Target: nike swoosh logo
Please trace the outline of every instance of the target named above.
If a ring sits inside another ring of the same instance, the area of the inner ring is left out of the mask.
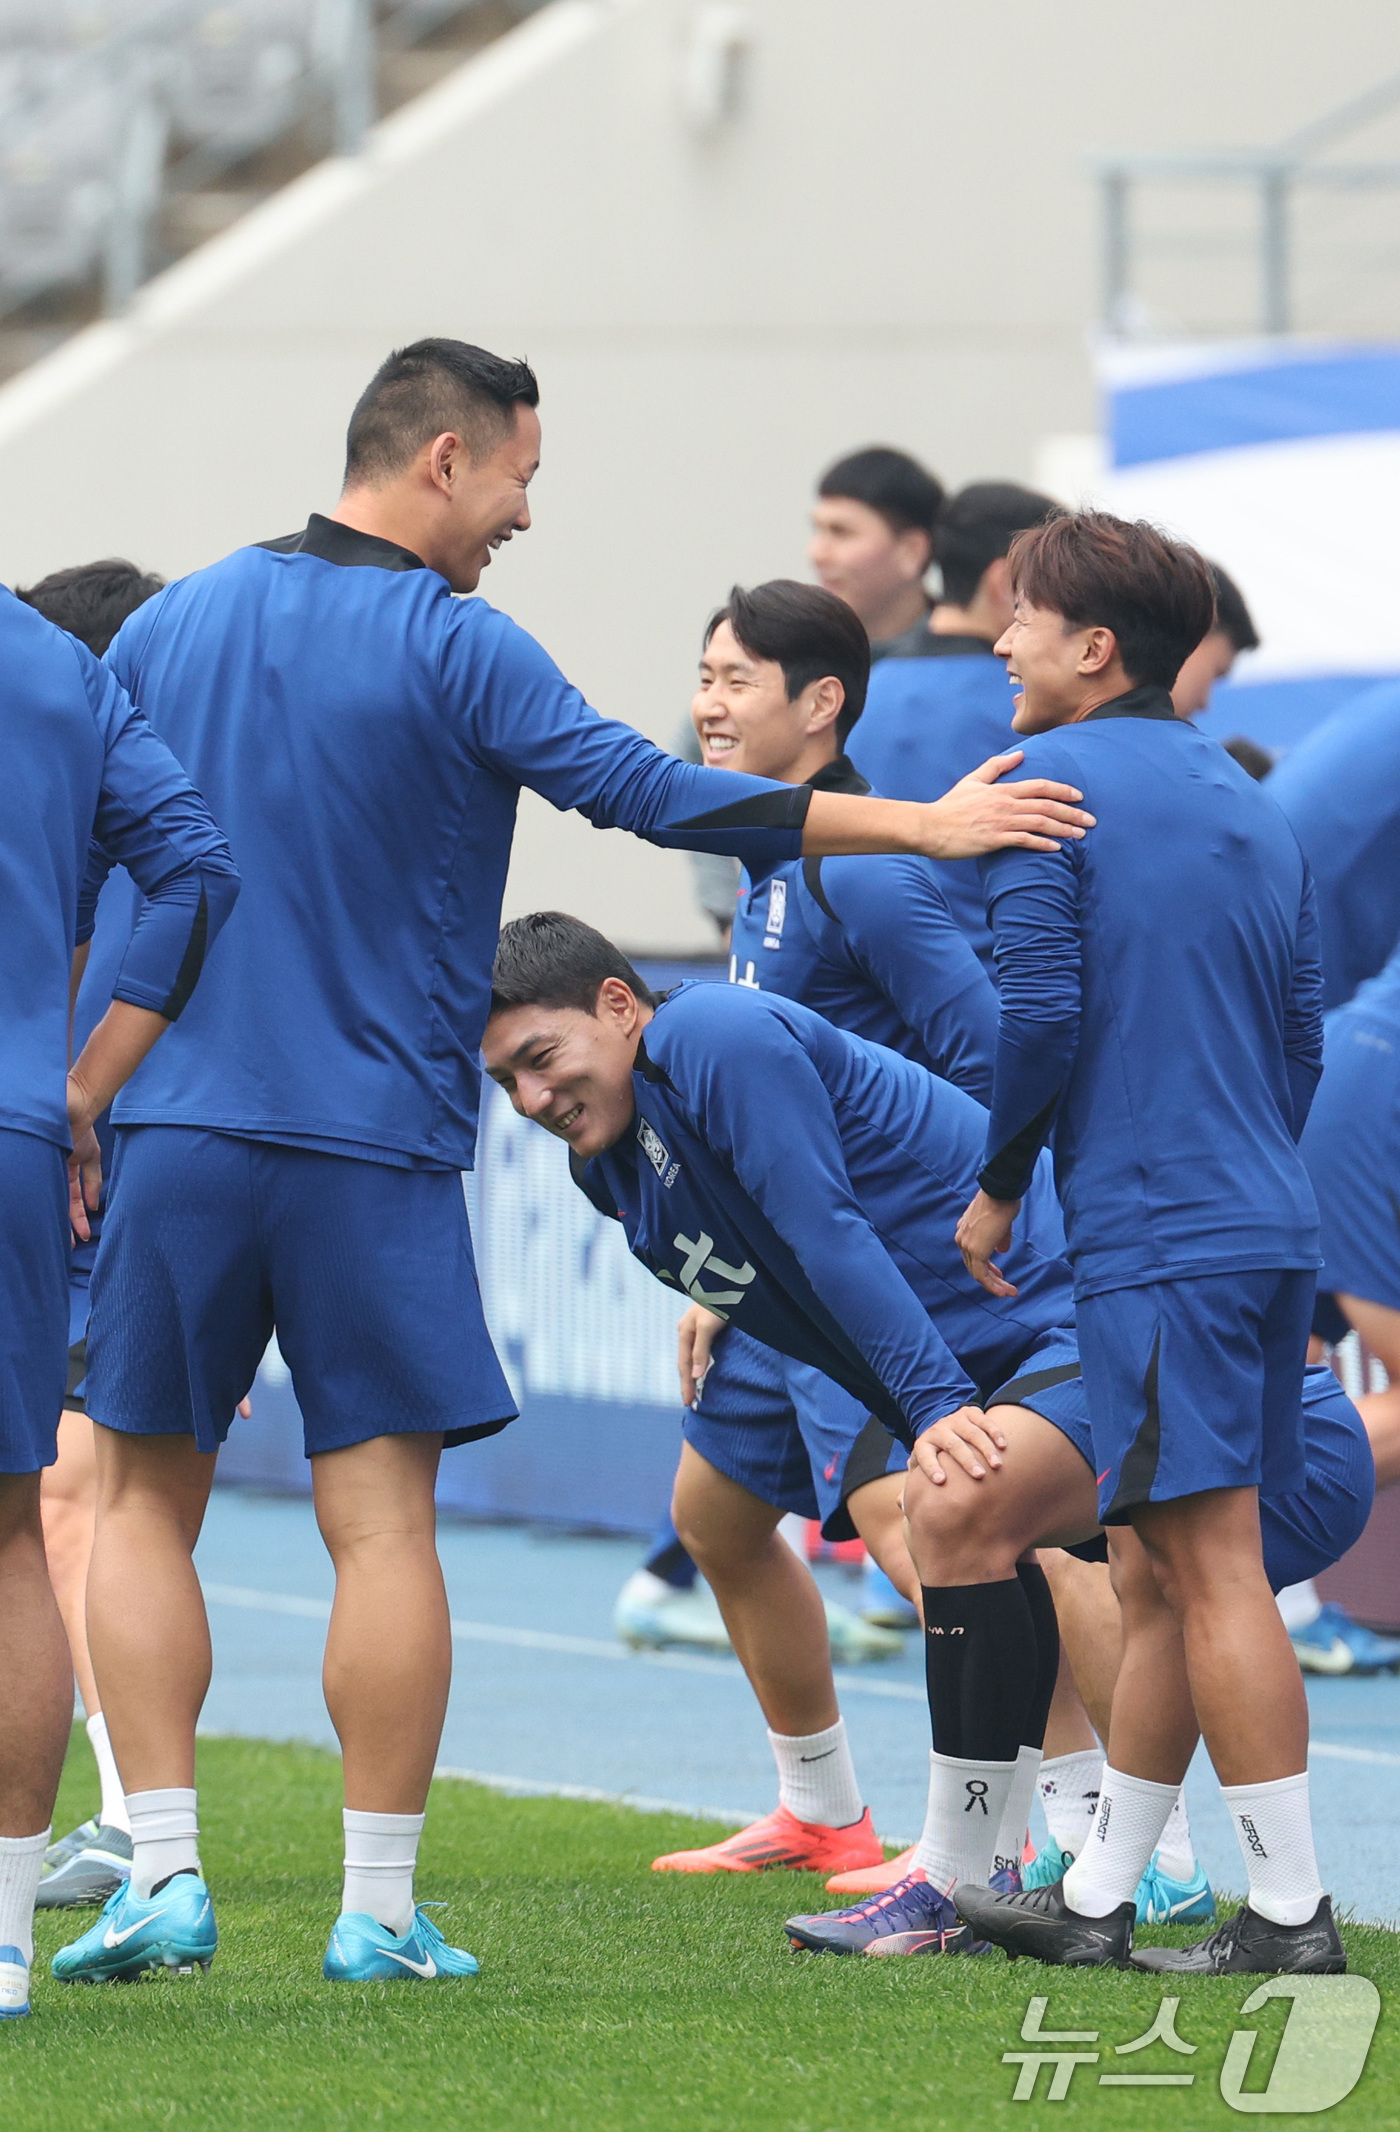
[[[837,1751],[834,1747],[833,1749],[825,1751],[819,1755],[810,1757],[803,1755],[799,1758],[802,1763],[813,1763],[822,1759],[828,1758]]]
[[[438,1973],[434,1959],[430,1955],[426,1963],[418,1963],[408,1957],[386,1949],[379,1950],[421,1977],[428,1978],[435,1977]]]
[[[109,1926],[104,1936],[103,1945],[108,1949],[116,1948],[135,1933],[161,1915],[165,1914],[166,1907],[155,1912],[118,1932]]]

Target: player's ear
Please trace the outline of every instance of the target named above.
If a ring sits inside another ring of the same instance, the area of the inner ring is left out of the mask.
[[[1078,663],[1078,671],[1085,676],[1101,673],[1112,663],[1117,651],[1116,637],[1113,631],[1100,625],[1095,625],[1084,632],[1083,645]]]
[[[808,732],[815,735],[824,732],[835,722],[844,705],[845,693],[843,684],[835,676],[826,676],[810,686],[810,702],[807,723]]]

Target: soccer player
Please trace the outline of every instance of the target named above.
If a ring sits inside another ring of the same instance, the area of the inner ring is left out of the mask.
[[[1260,640],[1245,601],[1237,586],[1218,563],[1206,562],[1216,600],[1213,625],[1184,662],[1170,693],[1176,716],[1191,721],[1209,709],[1214,687],[1231,673],[1240,653],[1259,648]]]
[[[1039,1410],[1021,1402],[1024,1388],[1013,1383],[997,1393],[998,1413],[979,1422],[965,1416],[937,1424],[917,1439],[906,1499],[911,1546],[921,1573],[934,1637],[942,1630],[948,1656],[930,1657],[930,1686],[939,1685],[934,1720],[961,1748],[911,1872],[874,1899],[834,1912],[794,1917],[786,1928],[794,1944],[817,1951],[886,1955],[967,1951],[973,1935],[957,1925],[958,1884],[985,1875],[993,1851],[989,1820],[973,1806],[1003,1780],[1012,1709],[1036,1692],[1035,1654],[996,1634],[991,1612],[999,1594],[1010,1594],[1026,1552],[1051,1535],[1092,1548],[1098,1519],[1091,1435],[1083,1379],[1062,1369],[1056,1386],[1031,1385]],[[1300,1492],[1259,1500],[1263,1558],[1274,1589],[1317,1573],[1339,1559],[1364,1529],[1374,1496],[1375,1472],[1364,1422],[1329,1368],[1311,1367],[1301,1394],[1306,1473]],[[1071,1561],[1052,1546],[1043,1556],[1058,1606],[1067,1570],[1078,1580],[1061,1626],[1070,1658],[1112,1690],[1118,1667],[1119,1611],[1106,1571]],[[1119,1531],[1117,1576],[1128,1616],[1153,1573],[1136,1535]],[[1065,1848],[1049,1847],[1057,1880],[1089,1840],[1103,1775],[1100,1757],[1091,1810],[1070,1821]],[[1214,1914],[1208,1883],[1189,1858],[1195,1888],[1162,1905],[1155,1920]],[[1188,1703],[1165,1709],[1161,1720],[1178,1756],[1189,1762],[1199,1734]],[[1228,1934],[1215,1967],[1233,1968]]]
[[[130,1836],[121,1786],[93,1679],[85,1626],[85,1587],[93,1534],[96,1483],[92,1425],[85,1414],[86,1330],[90,1278],[101,1230],[101,1207],[90,1215],[88,1237],[75,1239],[70,1252],[68,1373],[55,1462],[42,1473],[40,1500],[49,1573],[68,1639],[76,1683],[86,1711],[86,1728],[99,1771],[100,1801],[97,1813],[50,1846],[37,1900],[39,1909],[105,1901],[130,1871]],[[123,621],[165,582],[115,558],[56,571],[17,596],[101,658]],[[130,928],[104,924],[101,951],[89,954],[74,1013],[73,1050],[79,1052],[108,1003]],[[109,1116],[105,1112],[94,1122],[105,1171],[110,1169],[113,1150]],[[132,884],[123,871],[102,891],[109,901],[132,898]]]
[[[210,1673],[209,1632],[191,1557],[223,1438],[275,1326],[304,1419],[318,1521],[337,1571],[324,1680],[345,1763],[347,1875],[323,1970],[329,1980],[434,1978],[475,1972],[415,1905],[412,1875],[451,1672],[446,1600],[434,1542],[434,1483],[441,1450],[503,1428],[515,1412],[482,1317],[459,1173],[472,1162],[481,1031],[519,788],[672,847],[725,850],[757,860],[875,848],[957,856],[1012,835],[1058,833],[1066,802],[995,785],[1001,762],[931,809],[778,786],[681,763],[592,711],[530,637],[471,593],[498,548],[529,527],[528,489],[541,449],[534,373],[467,344],[438,338],[393,353],[372,379],[350,418],[345,486],[335,513],[171,585],[125,624],[108,659],[207,790],[241,849],[245,897],[191,1018],[118,1112],[116,1188],[94,1280],[87,1401],[98,1426],[99,1500],[88,1600],[94,1663],[132,1822],[132,1878],[92,1933],[56,1958],[64,1978],[133,1974],[179,1954],[211,1913],[198,1862],[194,1729]]]
[[[682,1381],[691,1389],[675,1500],[677,1525],[716,1584],[737,1649],[768,1718],[786,1808],[720,1858],[658,1860],[664,1870],[744,1870],[771,1863],[880,1862],[840,1726],[816,1587],[776,1530],[785,1508],[816,1511],[829,1531],[858,1529],[891,1571],[903,1556],[900,1503],[910,1442],[933,1423],[983,1400],[996,1427],[998,1387],[1017,1379],[1027,1402],[1077,1369],[1069,1278],[1048,1158],[1041,1163],[1015,1254],[1019,1294],[993,1302],[970,1278],[943,1222],[976,1172],[986,1132],[983,1106],[918,1062],[847,1032],[780,994],[706,983],[685,985],[658,1002],[612,944],[575,918],[544,912],[505,927],[498,951],[483,1059],[518,1111],[567,1142],[575,1178],[602,1213],[621,1219],[634,1256],[698,1305],[682,1322]],[[1037,1692],[1006,1723],[1025,1728],[981,1803],[989,1857],[1003,1823],[1014,1829],[1009,1859],[1019,1861],[1059,1647],[1043,1574],[1027,1561],[1000,1595],[999,1628],[1036,1656]],[[930,1794],[947,1783],[949,1751],[935,1725]],[[929,1638],[930,1687],[951,1649]]]
[[[779,1810],[723,1843],[656,1862],[682,1871],[745,1869],[747,1860],[838,1873],[882,1859],[859,1797],[842,1719],[825,1718],[836,1698],[819,1653],[802,1663],[822,1672],[821,1691],[788,1692],[784,1684],[798,1611],[791,1595],[802,1585],[801,1621],[815,1620],[815,1587],[776,1537],[773,1513],[817,1514],[802,1420],[811,1398],[778,1358],[737,1332],[710,1346],[721,1321],[694,1314],[706,1363],[704,1404],[694,1407],[694,1380],[685,1380],[688,1451],[676,1484],[687,1546],[698,1557],[767,1711],[780,1781]],[[996,997],[925,860],[861,856],[754,867],[743,875],[732,938],[730,981],[802,1001],[836,1024],[892,1048],[983,1099],[989,1097],[997,1021]],[[871,665],[867,634],[848,604],[822,589],[781,579],[746,591],[737,586],[707,627],[692,714],[705,762],[820,790],[868,792],[842,750],[862,710]],[[898,1534],[897,1483],[847,1517],[840,1504],[885,1464],[902,1475],[905,1454],[881,1431],[881,1459],[853,1470],[827,1506],[830,1538],[878,1528],[880,1551],[896,1553],[906,1588],[913,1582]],[[792,1734],[792,1713],[800,1707],[826,1720]],[[832,1643],[871,1634],[837,1617]],[[809,1414],[806,1435],[815,1441],[823,1422]]]
[[[1365,690],[1313,730],[1281,761],[1268,780],[1268,790],[1291,824],[1313,874],[1317,893],[1324,985],[1323,1004],[1329,1011],[1348,1002],[1363,981],[1380,973],[1400,937],[1400,681],[1388,681]]]
[[[945,493],[939,481],[909,455],[888,447],[871,447],[843,457],[822,476],[813,513],[808,556],[822,586],[851,606],[870,635],[873,658],[920,655],[932,602],[923,585],[932,561],[934,528]]]
[[[46,1567],[40,1505],[40,1471],[54,1463],[67,1350],[69,1225],[84,1238],[101,1179],[93,1121],[183,1009],[239,887],[229,848],[174,758],[91,654],[5,590],[0,592],[0,659],[5,675],[5,759],[0,784],[0,888],[6,919],[0,943],[0,1581],[5,1593],[0,1625],[0,2018],[28,2013],[33,1911],[72,1714],[72,1666]],[[84,879],[93,834],[128,868],[147,899],[118,971],[112,1000],[68,1075],[70,1000],[86,959],[94,879]]]
[[[980,1936],[1051,1962],[1123,1963],[1131,1950],[1135,1891],[1185,1776],[1180,1729],[1166,1715],[1194,1706],[1247,1862],[1249,1902],[1213,1939],[1164,1963],[1187,1970],[1316,1970],[1345,1959],[1314,1857],[1308,1800],[1306,1695],[1260,1556],[1258,1494],[1296,1493],[1304,1479],[1300,1397],[1317,1269],[1316,1204],[1296,1147],[1321,1067],[1320,977],[1311,882],[1295,840],[1269,798],[1218,748],[1174,715],[1169,687],[1214,618],[1214,589],[1202,558],[1147,526],[1088,512],[1064,516],[1020,537],[1009,556],[1017,608],[1002,646],[1020,688],[1016,719],[1040,768],[1080,779],[1105,822],[1081,856],[989,862],[984,878],[1001,980],[1001,1032],[982,1186],[957,1230],[968,1267],[993,1296],[1015,1287],[991,1262],[1011,1241],[1021,1192],[1050,1129],[1076,1287],[1076,1314],[1104,1523],[1134,1530],[1152,1572],[1132,1584],[1100,1809],[1093,1835],[1061,1883],[1013,1896],[962,1889],[958,1908]]]
[[[1040,523],[1057,508],[1050,499],[1012,484],[987,482],[969,485],[944,504],[935,529],[934,548],[943,576],[943,593],[924,632],[919,659],[890,659],[874,672],[861,728],[853,737],[852,759],[877,791],[908,798],[931,797],[992,753],[1016,744],[1011,727],[1012,702],[1004,664],[994,651],[1012,615],[1005,554],[1017,532]],[[958,920],[986,966],[991,967],[990,937],[975,863],[940,869],[940,883]]]

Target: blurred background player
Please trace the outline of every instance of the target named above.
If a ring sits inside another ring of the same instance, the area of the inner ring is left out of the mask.
[[[86,1578],[93,1537],[96,1483],[93,1430],[84,1405],[89,1281],[101,1231],[102,1205],[90,1217],[88,1238],[74,1238],[70,1251],[68,1372],[56,1461],[41,1477],[41,1508],[49,1573],[68,1638],[74,1674],[100,1779],[99,1810],[50,1847],[38,1899],[38,1908],[105,1902],[130,1869],[130,1833],[122,1790],[91,1668],[85,1621]],[[53,573],[17,596],[101,658],[126,617],[161,588],[165,580],[114,557]],[[90,951],[75,1009],[72,1042],[75,1057],[108,1004],[134,912],[128,908],[126,925],[98,925],[97,948]],[[110,877],[101,894],[107,905],[132,902],[132,886],[124,872]],[[113,1147],[109,1115],[105,1112],[94,1122],[106,1177],[110,1175]]]
[[[842,458],[822,476],[813,510],[808,557],[822,587],[845,601],[860,619],[870,640],[872,660],[923,655],[925,628],[933,602],[925,584],[933,560],[935,524],[945,495],[941,483],[914,458],[891,447],[870,447]]]
[[[1016,745],[1005,665],[994,650],[1012,615],[1005,556],[1016,533],[1041,523],[1060,508],[1048,498],[1010,483],[986,482],[971,485],[945,501],[934,528],[933,549],[942,577],[942,593],[921,633],[918,657],[888,659],[873,673],[865,713],[852,748],[853,761],[875,790],[910,799],[938,792],[992,754]],[[990,940],[976,865],[941,868],[938,880],[957,919],[990,973]]]
[[[1304,737],[1269,776],[1268,790],[1289,820],[1312,870],[1318,900],[1325,1006],[1330,1010],[1346,1003],[1365,979],[1379,974],[1400,938],[1400,681],[1387,681],[1363,692]]]
[[[98,1427],[98,1518],[89,1578],[89,1638],[132,1825],[132,1872],[107,1921],[55,1957],[55,1974],[75,1981],[138,1974],[187,1937],[201,1945],[211,1911],[198,1857],[195,1729],[212,1668],[207,1619],[192,1559],[220,1444],[276,1327],[303,1420],[317,1519],[337,1572],[324,1689],[343,1752],[346,1850],[342,1905],[322,1966],[328,1981],[469,1976],[475,1958],[449,1945],[414,1899],[413,1872],[450,1681],[451,1647],[433,1496],[442,1449],[497,1432],[516,1411],[485,1326],[459,1174],[473,1162],[481,1028],[520,787],[669,847],[727,850],[759,860],[874,847],[950,856],[1062,825],[1064,802],[982,777],[930,808],[777,786],[683,764],[591,709],[528,635],[471,593],[498,547],[529,528],[528,488],[539,461],[538,385],[529,367],[453,340],[429,339],[390,354],[353,409],[337,512],[171,585],[126,623],[108,657],[214,799],[242,846],[246,902],[193,1022],[120,1114],[115,1195],[93,1284],[88,1403]]]
[[[73,1663],[48,1574],[40,1506],[40,1473],[54,1464],[67,1354],[70,1230],[84,1237],[100,1184],[101,1161],[93,1121],[183,1009],[239,888],[229,848],[179,766],[111,676],[87,651],[5,590],[0,593],[0,665],[5,675],[5,762],[0,787],[0,1110],[0,1590],[0,1679],[0,2017],[28,2013],[33,1911],[73,1709]],[[86,961],[96,878],[87,866],[94,837],[128,867],[147,899],[115,978],[115,993],[70,1072],[70,1000]]]
[[[1215,625],[1186,661],[1171,692],[1176,715],[1191,721],[1209,709],[1215,686],[1230,676],[1240,654],[1260,648],[1260,639],[1240,589],[1218,563],[1207,561],[1216,599]],[[1244,735],[1231,735],[1221,745],[1257,781],[1261,781],[1273,770],[1274,756]]]
[[[730,956],[730,982],[799,999],[845,1029],[886,1044],[986,1101],[997,1022],[996,996],[943,898],[932,864],[895,857],[795,861],[743,872]],[[845,602],[821,588],[780,579],[747,591],[737,586],[707,627],[692,715],[704,762],[824,790],[868,792],[843,750],[862,708],[871,667],[865,629]],[[615,1624],[625,1640],[660,1642],[691,1628],[693,1641],[711,1640],[712,1605],[696,1592],[672,1596],[689,1557],[664,1531],[619,1596]],[[797,1431],[797,1420],[779,1362],[732,1340],[721,1344],[709,1375],[706,1413],[752,1414],[756,1426]],[[889,1631],[829,1602],[826,1611],[832,1654],[840,1663],[899,1649]],[[905,1625],[917,1625],[917,1612],[872,1561],[865,1598]],[[725,1523],[728,1512],[723,1495],[707,1520],[701,1477],[690,1471],[689,1513],[700,1529]],[[805,1479],[779,1508],[812,1515]],[[734,1612],[742,1601],[719,1590],[722,1612]],[[736,1377],[730,1386],[726,1357],[733,1353]],[[722,1569],[725,1550],[714,1549],[712,1559]]]

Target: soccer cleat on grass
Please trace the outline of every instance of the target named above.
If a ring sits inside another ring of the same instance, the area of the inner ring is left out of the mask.
[[[794,1948],[820,1953],[890,1956],[910,1954],[969,1953],[976,1951],[971,1934],[959,1918],[953,1903],[917,1868],[891,1888],[862,1903],[833,1912],[799,1915],[789,1919],[784,1927]]]
[[[614,1630],[621,1641],[636,1649],[684,1645],[724,1652],[733,1648],[717,1604],[709,1587],[700,1581],[688,1590],[662,1585],[662,1581],[643,1569],[632,1574],[619,1594],[614,1611]]]
[[[1216,1913],[1215,1899],[1209,1881],[1198,1861],[1192,1878],[1182,1881],[1167,1874],[1162,1867],[1159,1854],[1154,1853],[1136,1891],[1136,1921],[1140,1924],[1187,1924],[1212,1922]]]
[[[916,1847],[911,1845],[892,1859],[835,1874],[826,1881],[826,1891],[835,1894],[861,1896],[886,1892],[911,1873]]]
[[[46,1851],[42,1872],[44,1877],[55,1871],[69,1859],[75,1856],[98,1835],[99,1821],[94,1816],[49,1845]]]
[[[30,2014],[29,1985],[29,1965],[19,1947],[12,1944],[0,1946],[0,2020],[21,2018]]]
[[[136,1977],[147,1971],[163,1969],[182,1975],[209,1968],[218,1944],[209,1890],[201,1878],[181,1870],[147,1899],[137,1896],[127,1881],[113,1894],[90,1931],[52,1957],[51,1971],[58,1981],[94,1983]]]
[[[1379,1636],[1352,1619],[1341,1606],[1328,1602],[1312,1623],[1291,1633],[1290,1639],[1302,1671],[1325,1675],[1369,1675],[1400,1667],[1400,1640]]]
[[[1154,1973],[1209,1975],[1240,1974],[1341,1974],[1347,1970],[1347,1956],[1332,1913],[1330,1898],[1322,1896],[1312,1919],[1296,1927],[1279,1926],[1256,1914],[1247,1904],[1204,1940],[1188,1948],[1145,1948],[1131,1955],[1133,1967]]]
[[[1132,1944],[1136,1905],[1127,1901],[1102,1918],[1089,1918],[1071,1910],[1064,1899],[1061,1881],[1019,1894],[1001,1895],[969,1883],[959,1885],[954,1896],[957,1911],[979,1938],[1002,1947],[1011,1958],[1027,1955],[1051,1965],[1126,1967]]]
[[[874,1831],[868,1807],[858,1821],[844,1828],[801,1822],[782,1804],[771,1814],[715,1845],[665,1855],[652,1861],[652,1871],[692,1873],[749,1872],[780,1868],[828,1873],[880,1864],[884,1851]]]
[[[916,1629],[920,1626],[920,1617],[917,1609],[909,1602],[872,1558],[867,1561],[863,1574],[859,1612],[862,1619],[868,1623],[885,1629],[902,1631]]]
[[[132,1850],[130,1835],[109,1826],[99,1827],[92,1840],[42,1878],[36,1898],[36,1909],[58,1909],[102,1905],[126,1882],[130,1875]]]
[[[408,1932],[397,1936],[365,1913],[342,1914],[332,1931],[323,1963],[323,1977],[330,1981],[419,1981],[476,1976],[480,1963],[468,1952],[450,1946],[420,1905]]]

